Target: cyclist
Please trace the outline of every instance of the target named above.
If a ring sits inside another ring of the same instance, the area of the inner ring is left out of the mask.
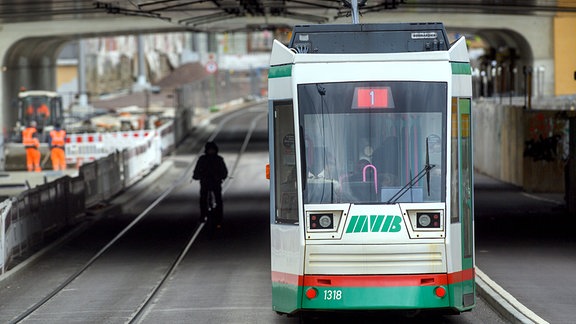
[[[223,216],[222,197],[222,182],[228,175],[228,171],[223,159],[218,153],[218,147],[215,142],[207,142],[205,145],[205,150],[203,155],[198,160],[193,173],[193,179],[200,180],[200,205],[201,219],[208,220],[208,196],[213,192],[216,206],[212,210],[213,221],[216,228],[220,228]]]

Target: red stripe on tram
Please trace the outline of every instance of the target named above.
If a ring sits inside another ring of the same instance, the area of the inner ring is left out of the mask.
[[[431,274],[427,275],[376,275],[354,276],[305,276],[304,281],[304,286],[325,286],[348,287],[390,287],[413,286],[442,285],[446,285],[448,281],[446,274]]]
[[[474,279],[475,274],[474,269],[468,269],[458,272],[446,274],[429,274],[407,275],[358,275],[354,276],[346,275],[308,275],[304,276],[279,272],[272,272],[272,281],[276,283],[280,283],[301,286],[313,286],[358,287],[391,287],[414,286],[422,286],[439,285],[456,284],[465,281]]]
[[[464,281],[473,280],[475,277],[475,272],[474,268],[469,268],[471,269],[467,269],[457,272],[448,274],[448,283],[450,284],[459,283]]]
[[[271,275],[272,282],[278,283],[287,284],[298,286],[302,286],[303,284],[303,276],[295,274],[286,273],[282,272],[273,271],[272,270]]]

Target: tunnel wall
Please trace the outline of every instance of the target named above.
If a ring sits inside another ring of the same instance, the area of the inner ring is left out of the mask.
[[[483,101],[477,101],[474,106],[473,114],[474,122],[474,161],[476,171],[494,178],[520,187],[527,192],[564,192],[564,169],[565,161],[568,155],[568,121],[562,111],[552,110],[526,110],[522,106],[506,105]]]

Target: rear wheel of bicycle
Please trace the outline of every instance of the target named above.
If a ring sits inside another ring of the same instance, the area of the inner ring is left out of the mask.
[[[217,224],[215,218],[215,214],[217,205],[216,204],[215,195],[213,191],[210,191],[207,196],[207,209],[206,222],[206,226],[211,237],[215,232],[219,227],[220,229],[220,224]]]

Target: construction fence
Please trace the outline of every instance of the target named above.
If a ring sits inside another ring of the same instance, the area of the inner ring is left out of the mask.
[[[76,177],[66,176],[25,191],[0,203],[0,275],[11,268],[17,261],[26,257],[67,228],[76,225],[87,217],[86,210],[110,199],[149,173],[162,162],[162,158],[173,150],[176,139],[174,122],[170,121],[156,130],[136,132],[122,132],[106,134],[83,134],[68,145],[69,157],[83,162]]]

